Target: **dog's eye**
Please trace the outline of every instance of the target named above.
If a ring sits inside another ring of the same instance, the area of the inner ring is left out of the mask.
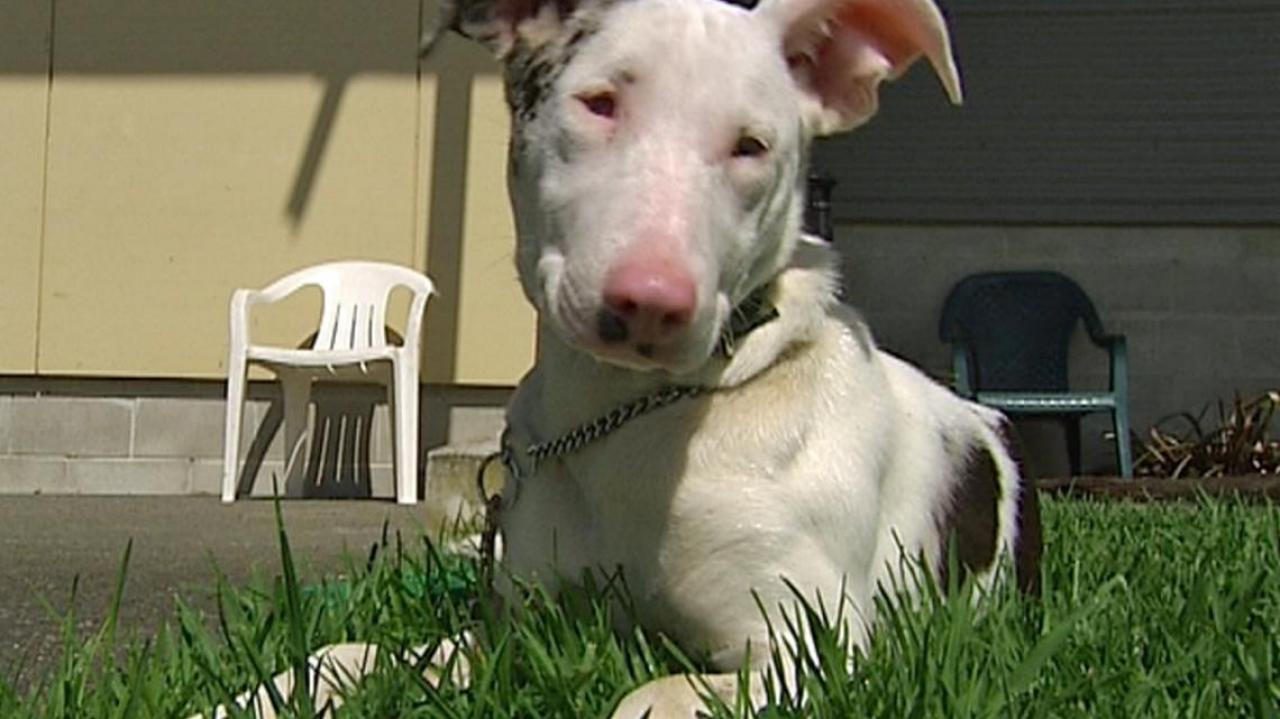
[[[602,91],[578,96],[578,99],[591,114],[604,118],[612,118],[616,115],[617,103],[615,93],[608,91]]]
[[[763,140],[753,135],[745,134],[737,139],[732,150],[732,156],[735,158],[753,158],[760,157],[766,154],[769,150],[768,144]]]

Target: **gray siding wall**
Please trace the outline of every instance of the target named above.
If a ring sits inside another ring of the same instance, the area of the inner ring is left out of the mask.
[[[945,3],[968,99],[962,108],[950,108],[936,80],[923,64],[885,90],[880,116],[855,134],[823,141],[815,152],[815,165],[841,180],[834,213],[838,221],[1263,224],[1280,222],[1280,1],[1109,0],[1104,2],[953,0]]]

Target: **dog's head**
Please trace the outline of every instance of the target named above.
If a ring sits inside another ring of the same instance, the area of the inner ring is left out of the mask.
[[[766,0],[751,10],[716,0],[459,0],[454,26],[491,47],[504,65],[513,125],[508,179],[518,231],[517,267],[524,289],[547,325],[567,343],[610,363],[681,374],[701,367],[712,354],[734,308],[785,266],[798,238],[808,145],[812,136],[851,129],[875,114],[879,82],[897,77],[920,55],[928,58],[954,102],[961,95],[943,18],[930,0]]]

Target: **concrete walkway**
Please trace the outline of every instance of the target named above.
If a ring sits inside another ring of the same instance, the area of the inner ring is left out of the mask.
[[[269,578],[279,573],[279,552],[271,501],[249,500],[223,506],[216,497],[0,496],[0,676],[10,679],[19,662],[40,670],[59,656],[60,618],[67,610],[73,582],[79,577],[75,609],[81,631],[97,628],[106,614],[128,540],[134,540],[122,606],[122,631],[146,636],[171,617],[175,596],[211,610],[216,569],[240,586],[256,575]],[[285,500],[282,507],[291,548],[305,578],[342,572],[347,554],[361,562],[380,537],[384,523],[410,537],[426,531],[423,507],[402,507],[389,502]]]

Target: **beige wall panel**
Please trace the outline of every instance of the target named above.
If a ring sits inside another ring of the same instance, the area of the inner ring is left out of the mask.
[[[412,264],[415,258],[415,186],[417,169],[416,2],[387,3],[372,14],[364,2],[205,3],[137,0],[120,4],[59,7],[59,50],[52,98],[47,231],[39,355],[40,373],[142,376],[221,376],[225,370],[228,297],[236,286],[258,287],[297,267],[327,259],[358,257]],[[304,299],[292,310],[265,316],[257,327],[269,341],[295,342],[306,326],[315,303]]]
[[[459,314],[456,381],[469,384],[513,384],[531,365],[534,357],[536,318],[520,290],[514,264],[515,234],[505,182],[508,122],[500,78],[494,75],[477,76],[472,84],[471,127],[468,157]]]
[[[47,0],[7,0],[0,4],[0,177],[0,349],[0,373],[30,373],[35,370],[42,195],[43,191],[49,50],[48,35],[50,4]]]

